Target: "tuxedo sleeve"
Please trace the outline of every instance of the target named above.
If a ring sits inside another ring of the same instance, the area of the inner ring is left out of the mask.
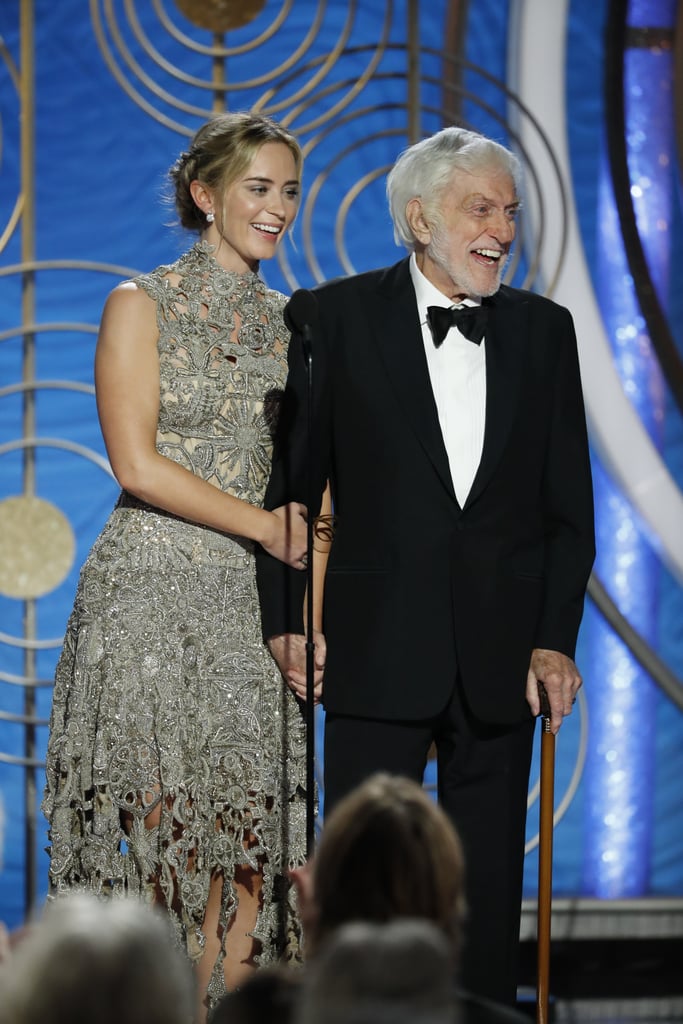
[[[593,495],[588,440],[575,333],[572,319],[567,310],[558,308],[560,318],[555,336],[560,346],[560,354],[554,369],[552,415],[542,489],[543,514],[545,533],[545,589],[542,610],[536,632],[535,647],[560,651],[574,658],[586,589],[595,555]]]
[[[327,387],[328,365],[321,329],[317,329],[312,340],[311,357],[312,405],[309,430],[309,372],[300,337],[293,335],[288,350],[288,375],[275,435],[272,468],[264,500],[264,508],[271,510],[293,501],[312,506],[312,515],[318,514],[328,475],[328,461],[330,412]],[[258,546],[256,550],[256,575],[264,639],[284,633],[304,633],[303,608],[307,578],[306,571],[291,568]]]

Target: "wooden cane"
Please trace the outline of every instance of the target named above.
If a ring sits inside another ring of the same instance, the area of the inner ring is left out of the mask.
[[[549,1024],[549,994],[552,882],[555,746],[555,737],[551,730],[551,712],[545,688],[539,682],[539,693],[541,701],[542,728],[541,741],[540,796],[538,891],[537,934],[537,983],[536,1024]]]

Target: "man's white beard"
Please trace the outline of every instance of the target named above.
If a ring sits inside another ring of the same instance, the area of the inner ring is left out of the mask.
[[[448,257],[444,247],[442,247],[439,229],[433,227],[431,241],[426,250],[427,255],[450,279],[455,288],[471,297],[488,297],[494,295],[500,287],[503,272],[510,254],[501,257],[496,267],[497,274],[494,285],[482,292],[469,268],[463,264],[461,270],[449,263]]]

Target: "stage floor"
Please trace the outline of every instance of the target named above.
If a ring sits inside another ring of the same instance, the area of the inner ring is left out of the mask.
[[[554,901],[553,908],[550,972],[551,1018],[553,1024],[600,1022],[607,1024],[626,1024],[664,1022],[683,1024],[683,900],[656,899],[631,901]],[[523,907],[520,1006],[531,1019],[535,1019],[536,955],[536,907],[530,901]]]

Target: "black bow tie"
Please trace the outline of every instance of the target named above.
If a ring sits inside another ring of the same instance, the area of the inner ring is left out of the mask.
[[[475,306],[464,306],[459,308],[432,306],[427,307],[427,318],[432,334],[435,346],[440,346],[451,326],[456,326],[466,338],[479,345],[485,333],[488,310],[483,304]]]

